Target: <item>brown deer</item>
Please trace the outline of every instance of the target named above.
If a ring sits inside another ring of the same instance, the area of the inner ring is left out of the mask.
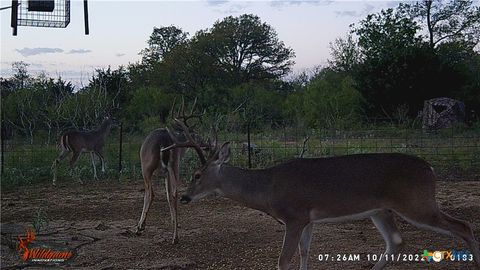
[[[61,151],[58,157],[54,161],[52,165],[53,177],[52,185],[56,185],[57,173],[57,166],[69,153],[73,153],[70,162],[70,168],[73,169],[80,156],[84,152],[90,152],[94,174],[94,178],[98,180],[94,155],[97,155],[101,162],[102,166],[102,172],[105,172],[105,163],[103,155],[103,148],[105,144],[106,138],[108,135],[114,122],[113,118],[107,117],[103,122],[99,128],[95,130],[87,131],[71,130],[62,134],[59,141],[59,147]]]
[[[188,125],[187,121],[194,118],[199,118],[205,113],[195,113],[196,98],[189,114],[185,114],[185,105],[183,99],[175,117],[174,115],[175,100],[172,107],[171,114],[178,126],[174,126],[174,132],[166,128],[162,128],[154,130],[147,136],[142,144],[140,151],[140,158],[145,191],[143,209],[137,226],[135,232],[138,236],[145,228],[145,222],[150,207],[153,201],[154,193],[152,183],[155,170],[159,176],[165,177],[165,187],[174,231],[173,236],[173,243],[178,242],[177,208],[178,195],[178,187],[183,184],[179,174],[180,166],[180,162],[186,151],[187,147],[178,147],[169,151],[161,151],[162,148],[166,148],[179,140],[185,140],[185,136],[183,133],[183,128],[191,132],[193,128]],[[189,138],[203,144],[202,139],[195,134]]]
[[[362,154],[325,158],[298,158],[266,169],[252,170],[243,169],[226,164],[230,157],[230,146],[228,142],[222,145],[208,160],[202,155],[201,160],[206,160],[193,174],[191,183],[180,201],[186,203],[198,200],[212,193],[216,193],[239,202],[251,208],[262,211],[284,224],[286,229],[282,248],[278,262],[278,269],[287,270],[298,245],[301,260],[300,269],[306,270],[313,224],[324,222],[335,222],[365,218],[370,218],[383,237],[386,243],[385,255],[398,253],[402,243],[401,235],[394,222],[394,213],[414,225],[457,237],[465,241],[471,252],[480,270],[480,256],[479,245],[474,236],[471,227],[465,222],[447,215],[440,210],[435,198],[435,187],[436,177],[433,169],[426,161],[413,156],[402,154]],[[372,269],[382,269],[389,261],[383,256]],[[196,149],[200,147],[191,139],[189,144]],[[170,151],[177,146],[174,145],[164,149]],[[196,152],[201,155],[201,151]]]

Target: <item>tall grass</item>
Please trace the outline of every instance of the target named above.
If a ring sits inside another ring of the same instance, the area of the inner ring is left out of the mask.
[[[390,127],[367,130],[308,130],[289,127],[265,130],[251,133],[251,162],[252,168],[263,168],[299,156],[302,151],[304,137],[309,136],[305,157],[320,157],[362,153],[395,152],[411,154],[421,157],[430,162],[443,180],[480,180],[480,131],[476,129],[462,129],[454,128],[435,133],[428,133],[415,129],[401,129]],[[50,183],[52,176],[50,168],[59,151],[54,141],[37,136],[33,144],[22,138],[7,141],[4,150],[4,169],[2,173],[1,184],[2,188],[12,188],[39,183]],[[124,181],[141,179],[141,166],[139,156],[139,150],[144,136],[128,134],[123,134],[121,169],[119,171],[119,136],[115,131],[109,137],[104,150],[107,166],[105,174],[100,173],[100,163],[97,159],[97,171],[101,179],[112,179]],[[85,182],[94,181],[90,156],[88,153],[82,155],[77,164],[77,169],[71,172],[68,165],[69,157],[64,160],[58,168],[58,181],[74,181],[79,178]],[[232,144],[232,164],[243,167],[248,167],[248,150],[244,145],[247,140],[247,134],[243,132],[224,132],[219,135],[219,142],[230,141]],[[187,151],[182,164],[182,177],[189,178],[193,168],[198,167],[198,159],[193,151]]]

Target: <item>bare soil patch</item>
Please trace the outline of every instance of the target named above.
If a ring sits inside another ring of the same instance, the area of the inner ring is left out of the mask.
[[[42,269],[46,266],[23,263],[16,249],[17,235],[24,234],[27,228],[31,227],[39,208],[43,208],[49,220],[48,226],[38,234],[37,241],[54,241],[66,246],[77,254],[69,261],[57,265],[53,268],[90,269],[276,269],[276,263],[283,237],[283,226],[263,213],[243,207],[228,199],[217,197],[210,197],[199,202],[186,205],[179,205],[180,243],[171,244],[172,232],[169,213],[162,182],[157,181],[155,189],[156,196],[148,217],[146,229],[140,237],[128,233],[137,223],[143,204],[143,183],[139,181],[123,183],[91,181],[84,185],[67,181],[56,187],[47,186],[22,187],[15,191],[2,191],[1,206],[1,269]],[[369,269],[375,263],[367,260],[367,254],[381,254],[385,248],[384,241],[369,219],[347,223],[333,224],[318,224],[314,226],[314,235],[309,262],[311,269]],[[437,196],[441,208],[451,215],[467,221],[472,224],[476,237],[480,240],[480,182],[438,182]],[[425,250],[466,250],[464,243],[450,237],[419,229],[397,219],[405,244],[402,254],[420,254]],[[397,262],[389,264],[385,269],[474,269],[474,262],[442,262],[437,263],[415,262]],[[328,254],[336,260],[338,254],[360,254],[361,261],[350,262],[318,261],[319,254]],[[296,256],[294,264],[299,263]]]

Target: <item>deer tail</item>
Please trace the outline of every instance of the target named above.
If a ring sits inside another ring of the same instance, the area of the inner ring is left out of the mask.
[[[61,136],[60,143],[60,147],[63,149],[67,149],[65,150],[71,151],[71,148],[68,141],[68,134],[64,134]]]

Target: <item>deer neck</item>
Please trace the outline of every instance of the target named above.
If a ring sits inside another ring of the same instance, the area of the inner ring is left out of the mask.
[[[221,183],[218,191],[226,197],[241,203],[249,207],[268,213],[269,205],[269,197],[271,186],[271,178],[266,174],[264,170],[248,170],[223,164],[219,171],[219,178]]]
[[[111,124],[106,122],[104,123],[103,123],[97,131],[97,133],[103,136],[104,137],[106,137],[109,133],[111,128]]]

